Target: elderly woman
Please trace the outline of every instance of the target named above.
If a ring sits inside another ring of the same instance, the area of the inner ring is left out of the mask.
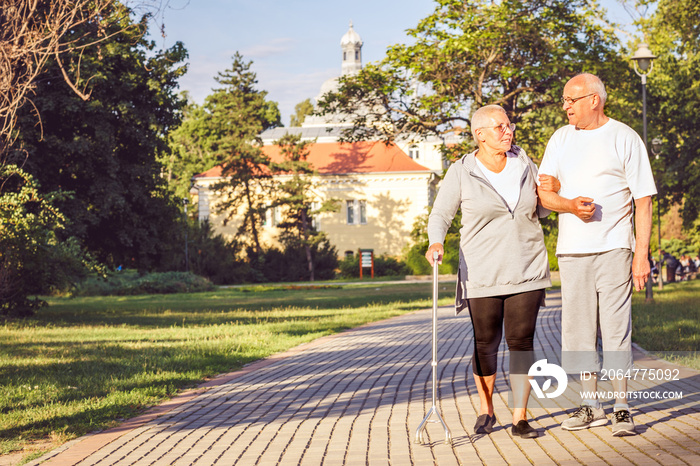
[[[459,267],[456,302],[456,312],[468,308],[473,325],[475,344],[472,366],[480,401],[480,412],[474,428],[476,433],[491,433],[496,421],[492,400],[496,376],[498,351],[504,328],[506,341],[510,352],[510,377],[514,403],[512,434],[524,438],[535,438],[540,434],[528,424],[526,412],[530,388],[527,372],[533,361],[533,342],[538,312],[544,301],[546,287],[551,286],[547,254],[542,230],[538,218],[538,198],[536,192],[537,168],[522,149],[512,144],[514,128],[504,109],[497,105],[488,105],[477,110],[471,119],[472,134],[479,148],[457,161],[448,169],[429,217],[428,230],[430,245],[426,255],[432,266],[434,250],[438,252],[438,262],[442,260],[444,238],[458,208],[462,211]],[[541,181],[548,184],[558,191],[558,180],[551,178]],[[542,217],[548,214],[540,207]]]

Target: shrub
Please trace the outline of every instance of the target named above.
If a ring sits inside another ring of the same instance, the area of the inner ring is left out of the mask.
[[[410,270],[402,260],[386,255],[382,255],[375,258],[375,276],[404,276],[410,273]]]
[[[262,257],[256,261],[258,269],[261,273],[264,280],[270,282],[295,281],[306,281],[310,279],[305,248],[301,243],[288,243],[283,251],[277,248],[271,248],[263,252]],[[311,246],[311,253],[314,263],[314,280],[326,280],[335,278],[335,271],[338,267],[337,250],[325,239],[319,243]]]
[[[675,257],[679,258],[683,255],[695,255],[698,253],[688,242],[675,238],[670,239],[662,239],[661,243],[662,245],[662,250],[669,253]]]
[[[554,231],[550,231],[550,233],[545,235],[545,245],[547,250],[549,266],[550,270],[553,271],[559,270],[558,267],[558,260],[556,255],[556,251],[557,239],[558,228],[554,227]]]
[[[194,229],[190,229],[192,241],[189,254],[190,270],[196,274],[207,278],[217,285],[243,283],[248,281],[251,273],[250,266],[243,260],[238,257],[238,251],[242,248],[237,241],[227,241],[223,236],[214,234],[209,222],[195,223]]]
[[[66,218],[55,206],[58,201],[67,197],[66,193],[40,193],[38,183],[32,176],[13,165],[0,166],[0,186],[4,189],[0,194],[0,315],[23,317],[33,314],[34,310],[45,303],[32,295],[44,294],[56,289],[65,289],[77,280],[86,275],[89,268],[95,268],[91,258],[82,249],[77,239],[73,237],[61,240],[58,234],[63,231]]]
[[[432,268],[426,259],[425,254],[429,246],[429,241],[427,232],[428,214],[417,218],[413,226],[411,237],[413,243],[406,252],[406,264],[413,275],[428,275],[432,274]],[[459,258],[459,232],[461,225],[461,211],[458,211],[453,219],[451,224],[446,234],[444,246],[445,252],[443,258],[442,263],[439,267],[439,273],[444,274],[456,274],[458,270]]]
[[[412,275],[430,275],[433,273],[430,264],[425,257],[428,246],[427,241],[423,241],[412,246],[406,254],[406,264]],[[442,263],[438,269],[440,274],[457,274],[459,265],[459,234],[450,232],[446,235],[444,247],[444,253]]]
[[[410,274],[411,270],[403,261],[387,255],[381,255],[374,258],[374,277],[399,276],[403,276]],[[346,258],[339,262],[340,276],[344,278],[359,278],[359,255],[353,255]],[[369,276],[371,272],[369,268],[363,269],[363,276]]]
[[[345,278],[355,278],[359,277],[359,255],[353,255],[351,256],[347,256],[339,262],[339,272],[340,277]]]
[[[428,248],[427,240],[425,241],[411,246],[406,253],[406,264],[412,275],[427,275],[433,273],[429,263],[425,258],[425,254]]]
[[[77,296],[95,296],[118,295],[116,296],[147,294],[159,294],[188,293],[214,290],[215,286],[206,278],[185,272],[169,272],[140,275],[132,271],[109,273],[106,278],[98,277],[93,277],[86,280],[76,286],[73,294]]]
[[[181,271],[188,270],[197,275],[208,278],[212,283],[219,285],[243,283],[251,281],[251,267],[238,256],[243,247],[236,240],[228,240],[221,235],[215,234],[209,222],[188,221],[187,239],[189,264],[187,270],[185,265],[184,242],[184,227],[180,233],[179,242],[171,245],[171,250],[167,260],[163,261],[158,267],[158,271]]]

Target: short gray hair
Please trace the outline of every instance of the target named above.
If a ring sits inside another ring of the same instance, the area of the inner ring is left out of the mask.
[[[492,105],[487,105],[480,108],[475,111],[471,118],[471,130],[472,136],[475,142],[479,142],[477,140],[475,130],[485,127],[489,125],[489,120],[494,113],[499,112],[506,114],[505,109],[499,105],[491,104]]]
[[[589,91],[598,95],[601,101],[601,103],[604,107],[607,97],[607,94],[604,83],[602,81],[599,77],[593,74],[589,73],[582,73],[576,76],[583,76],[586,87]]]

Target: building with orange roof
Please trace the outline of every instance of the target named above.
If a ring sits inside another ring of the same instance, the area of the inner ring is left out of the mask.
[[[269,129],[261,134],[263,152],[274,162],[282,162],[282,154],[275,142],[287,133],[300,135],[302,141],[310,141],[307,159],[316,172],[314,181],[319,202],[331,199],[340,200],[340,210],[335,213],[323,213],[314,218],[315,227],[326,234],[341,256],[355,253],[360,249],[373,249],[375,255],[386,254],[399,257],[410,241],[410,233],[417,218],[428,213],[436,194],[440,176],[447,165],[439,149],[446,141],[437,139],[414,141],[408,139],[389,145],[379,141],[368,141],[345,143],[339,141],[342,129],[352,125],[341,115],[319,117],[314,115],[306,118],[301,127]],[[217,208],[220,197],[213,187],[222,180],[222,167],[215,167],[192,178],[198,198],[199,220],[208,219],[216,232],[230,237],[236,234],[238,222],[223,222],[226,215]],[[355,73],[361,69],[361,38],[354,30],[351,22],[350,28],[340,41],[343,54],[342,74]],[[267,220],[263,226],[261,240],[269,245],[276,243],[279,231],[276,225],[284,214],[275,208],[268,211]],[[324,82],[319,96],[338,88],[338,77]],[[283,180],[286,175],[276,175]]]
[[[316,170],[317,193],[319,200],[336,199],[340,201],[340,212],[319,214],[315,219],[316,228],[325,233],[341,255],[354,253],[359,249],[373,249],[376,254],[400,255],[408,242],[414,221],[418,216],[425,214],[435,195],[439,178],[435,172],[417,163],[395,145],[387,146],[380,142],[361,142],[349,144],[334,143],[311,144],[307,160]],[[217,232],[229,236],[235,235],[238,225],[235,221],[224,225],[225,214],[216,209],[218,197],[212,186],[222,181],[221,167],[216,167],[194,177],[198,194],[199,220],[208,219]],[[281,219],[282,213],[275,208],[268,211],[266,223],[263,227],[261,239],[268,244],[275,244],[278,232],[276,225]],[[281,161],[279,146],[264,146],[263,151],[274,161]]]

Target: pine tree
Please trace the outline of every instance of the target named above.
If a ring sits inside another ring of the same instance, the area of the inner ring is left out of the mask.
[[[280,182],[276,184],[277,199],[273,206],[282,206],[285,213],[285,218],[278,226],[282,231],[279,241],[288,246],[299,244],[303,246],[307,261],[310,281],[315,281],[315,270],[312,249],[326,239],[325,235],[314,228],[313,223],[313,216],[326,212],[338,210],[338,202],[334,199],[321,201],[316,193],[317,184],[313,180],[313,176],[317,174],[307,159],[311,141],[302,141],[299,135],[287,134],[274,143],[279,146],[284,160],[279,163],[272,163],[271,167],[274,173],[280,177]]]
[[[217,89],[207,98],[204,106],[208,113],[207,124],[212,142],[211,151],[214,157],[223,160],[222,175],[228,180],[216,187],[226,193],[219,210],[226,213],[228,221],[240,212],[242,220],[238,230],[240,236],[247,237],[252,246],[254,254],[259,255],[262,251],[259,228],[262,224],[269,200],[271,185],[271,174],[268,167],[269,159],[261,150],[260,132],[280,125],[280,113],[276,103],[266,100],[267,92],[256,89],[257,80],[256,75],[251,69],[252,62],[245,62],[241,54],[235,53],[231,68],[219,73],[215,79],[221,87]]]

